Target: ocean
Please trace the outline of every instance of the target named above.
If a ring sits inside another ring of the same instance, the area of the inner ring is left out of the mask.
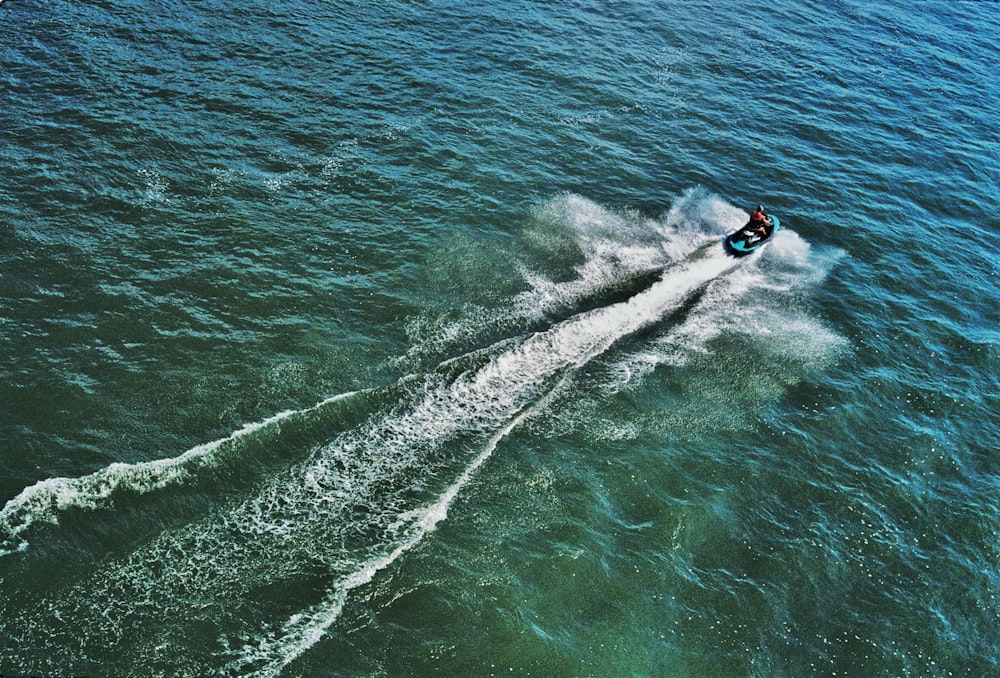
[[[0,5],[0,478],[0,676],[895,676],[1000,676],[1000,232],[1000,5],[993,1],[893,0],[430,2],[8,0]],[[782,225],[760,253],[734,259],[721,244],[760,202]]]

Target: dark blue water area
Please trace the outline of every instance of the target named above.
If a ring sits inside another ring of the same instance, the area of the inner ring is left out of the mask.
[[[1000,211],[1000,21],[996,3],[971,1],[598,3],[50,2],[7,0],[0,5],[0,479],[0,674],[170,675],[839,675],[990,676],[998,669],[1000,327],[996,216]],[[762,253],[736,265],[719,246],[759,202],[783,224]]]

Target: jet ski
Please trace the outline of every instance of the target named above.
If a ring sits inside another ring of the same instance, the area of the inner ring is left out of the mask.
[[[762,234],[748,226],[743,227],[725,238],[724,243],[727,252],[737,257],[746,256],[759,249],[770,240],[771,236],[780,227],[780,221],[778,217],[770,214],[766,214],[767,220],[764,225],[764,233]]]

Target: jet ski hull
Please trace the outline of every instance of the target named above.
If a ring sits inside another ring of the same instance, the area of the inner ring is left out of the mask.
[[[780,221],[778,217],[771,214],[765,215],[771,220],[771,224],[766,226],[764,236],[753,232],[744,227],[727,236],[724,241],[727,252],[736,257],[746,256],[758,250],[771,239],[772,235],[780,226]]]

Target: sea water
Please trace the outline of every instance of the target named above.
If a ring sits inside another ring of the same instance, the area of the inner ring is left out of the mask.
[[[0,675],[579,676],[1000,676],[1000,333],[996,217],[1000,210],[1000,11],[990,1],[686,2],[133,2],[8,0],[0,8],[0,545]],[[735,260],[720,245],[760,201],[783,225],[761,253]]]

